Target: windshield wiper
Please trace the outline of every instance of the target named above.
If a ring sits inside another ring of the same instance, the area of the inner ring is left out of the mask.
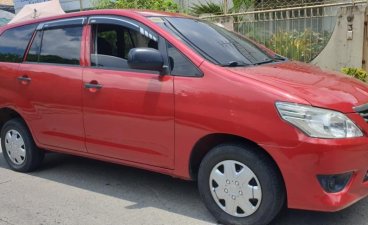
[[[272,63],[277,61],[274,59],[269,59],[267,60],[255,63],[252,65],[262,65]]]
[[[279,55],[277,55],[271,59],[267,59],[267,60],[255,63],[253,64],[256,65],[262,65],[276,62],[281,61],[285,61],[288,59]]]
[[[274,56],[274,60],[283,61],[287,61],[288,59],[287,58],[277,54]]]
[[[221,66],[224,67],[238,67],[245,66],[249,66],[249,64],[247,64],[240,62],[234,61],[232,61],[226,64],[222,64]]]

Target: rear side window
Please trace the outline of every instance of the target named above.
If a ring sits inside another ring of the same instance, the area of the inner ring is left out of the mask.
[[[31,62],[42,63],[74,65],[79,65],[80,63],[81,40],[82,36],[82,26],[76,27],[68,27],[53,29],[44,30],[37,33],[29,51],[26,61]]]
[[[7,62],[18,63],[22,62],[23,58],[29,42],[32,37],[34,31],[35,31],[37,24],[32,24],[34,25],[29,25],[15,28],[5,31],[0,37],[0,62]]]

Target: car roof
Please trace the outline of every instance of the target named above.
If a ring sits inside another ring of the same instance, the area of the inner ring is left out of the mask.
[[[0,34],[5,30],[15,27],[37,23],[45,22],[53,20],[64,19],[75,17],[91,16],[96,15],[112,15],[132,17],[134,18],[139,17],[149,17],[153,16],[166,17],[189,17],[189,16],[177,13],[164,12],[160,11],[147,10],[125,9],[107,9],[103,10],[91,10],[78,12],[68,13],[61,15],[49,17],[40,18],[40,19],[29,20],[18,23],[10,24],[0,27]]]

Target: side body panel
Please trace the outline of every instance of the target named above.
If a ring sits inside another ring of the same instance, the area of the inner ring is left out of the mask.
[[[23,113],[24,118],[32,128],[34,137],[38,140],[38,144],[43,147],[50,148],[55,148],[66,149],[74,151],[85,151],[83,122],[82,113],[82,69],[79,67],[71,67],[55,65],[35,64],[29,64],[23,63],[20,67],[19,76],[27,76],[32,79],[30,83],[24,84],[17,82],[15,89],[19,94],[26,105],[18,105]]]
[[[18,108],[17,104],[22,102],[21,96],[20,98],[19,94],[15,90],[17,83],[18,72],[19,68],[19,64],[15,63],[10,63],[0,62],[0,81],[1,79],[0,86],[0,108],[4,108],[6,107],[10,108],[14,110]]]
[[[174,113],[173,78],[169,76],[165,77],[161,77],[157,74],[105,70],[99,69],[85,69],[83,75],[84,83],[89,83],[92,81],[96,81],[104,87],[96,92],[92,92],[87,89],[83,90],[83,98],[84,120],[86,135],[86,144],[88,152],[93,154],[156,166],[167,168],[173,168],[174,146]]]

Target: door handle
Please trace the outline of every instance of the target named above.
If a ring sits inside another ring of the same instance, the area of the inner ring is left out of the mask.
[[[100,84],[95,84],[87,83],[86,85],[85,83],[85,88],[88,89],[93,89],[91,88],[97,89],[101,89],[103,86]]]
[[[91,92],[93,93],[98,91],[96,90],[99,90],[104,86],[100,84],[99,85],[97,81],[92,81],[89,83],[85,83],[84,85],[85,89],[89,89],[90,93]]]
[[[24,76],[21,76],[17,78],[21,83],[25,85],[29,83],[29,81],[30,83],[32,79],[26,75],[22,75]]]

